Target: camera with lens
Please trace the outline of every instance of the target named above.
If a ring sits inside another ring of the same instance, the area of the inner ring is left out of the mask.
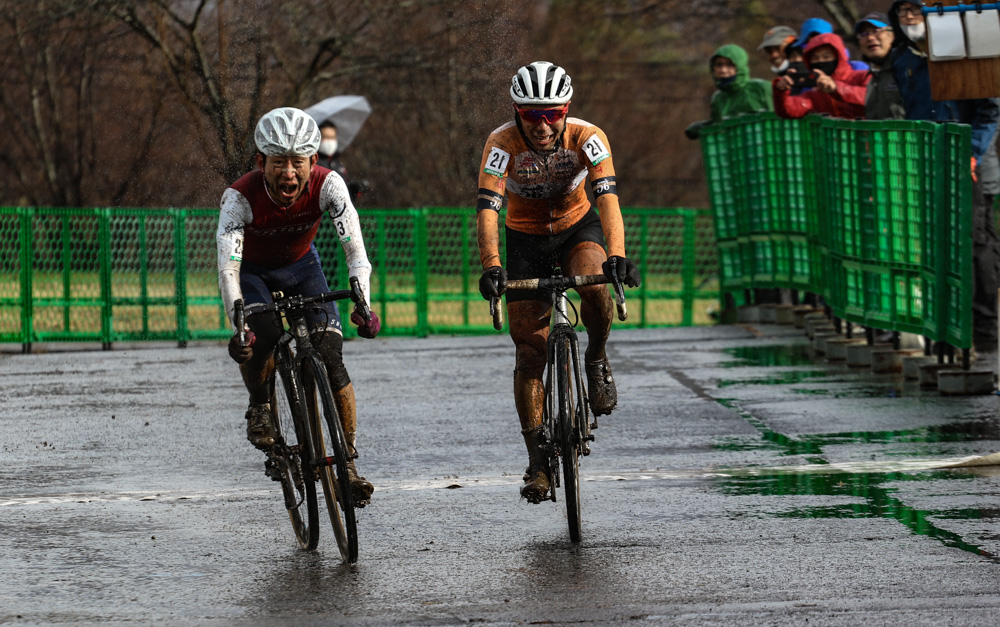
[[[786,70],[785,75],[792,78],[794,88],[807,88],[816,87],[818,75],[815,71],[810,70],[806,64],[801,62],[796,62],[790,64]]]

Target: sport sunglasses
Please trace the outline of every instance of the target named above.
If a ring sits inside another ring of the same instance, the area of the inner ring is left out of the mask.
[[[555,109],[523,109],[514,105],[516,110],[522,119],[530,123],[535,124],[539,123],[543,120],[552,125],[563,119],[567,115],[569,103],[562,107]]]

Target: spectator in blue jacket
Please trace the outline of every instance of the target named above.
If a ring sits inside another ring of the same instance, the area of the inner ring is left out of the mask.
[[[997,340],[997,291],[1000,274],[1000,242],[995,231],[992,198],[987,199],[983,189],[991,189],[995,181],[983,179],[996,175],[991,163],[997,156],[993,144],[1000,119],[1000,102],[997,98],[941,101],[933,100],[928,66],[926,25],[919,0],[895,0],[890,8],[889,19],[895,32],[897,47],[892,54],[892,69],[902,96],[907,120],[953,121],[972,125],[972,175],[975,182],[973,193],[974,212],[973,219],[973,342],[976,353],[988,353],[992,362],[996,362]]]

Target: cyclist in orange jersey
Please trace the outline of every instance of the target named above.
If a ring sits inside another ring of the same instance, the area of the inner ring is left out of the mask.
[[[624,230],[608,138],[601,129],[579,118],[567,117],[573,90],[569,75],[560,67],[548,62],[534,62],[517,70],[510,91],[516,113],[514,120],[493,131],[486,142],[480,167],[477,212],[478,243],[483,270],[479,289],[486,300],[506,293],[510,332],[516,347],[513,395],[530,461],[520,494],[533,504],[545,499],[551,486],[540,447],[544,391],[543,380],[551,303],[547,295],[506,289],[507,279],[550,277],[558,264],[565,275],[612,274],[608,258],[617,258],[617,278],[630,287],[639,286],[640,276],[636,265],[625,256]],[[577,288],[582,301],[580,315],[589,337],[585,357],[589,399],[595,415],[610,414],[617,402],[617,393],[605,350],[611,327],[612,301],[606,285]],[[499,256],[499,212],[506,195],[508,205],[506,221],[506,264]],[[589,181],[599,216],[590,204],[584,183]]]

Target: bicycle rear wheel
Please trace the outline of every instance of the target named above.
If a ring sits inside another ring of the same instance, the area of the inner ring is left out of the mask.
[[[296,538],[301,548],[312,551],[317,546],[319,534],[317,498],[306,416],[303,407],[292,403],[290,399],[296,398],[296,390],[302,390],[293,373],[277,372],[273,387],[271,404],[277,435],[274,453],[268,457],[268,474],[277,477],[281,484],[286,506]]]
[[[558,340],[554,353],[554,382],[558,401],[559,449],[562,459],[563,481],[570,537],[573,542],[581,542],[581,509],[580,504],[578,447],[580,435],[576,419],[575,402],[576,398],[575,389],[577,382],[573,366],[570,337],[563,337]]]
[[[358,557],[358,540],[355,511],[351,486],[347,470],[348,450],[324,364],[316,356],[309,356],[302,361],[302,370],[306,383],[315,459],[327,506],[327,510],[343,561],[347,563],[355,563]]]

